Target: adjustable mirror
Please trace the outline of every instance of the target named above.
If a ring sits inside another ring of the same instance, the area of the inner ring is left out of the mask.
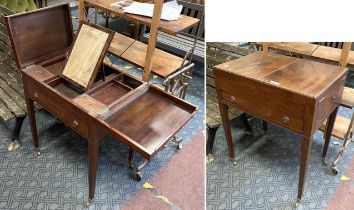
[[[108,48],[112,40],[114,33],[111,31],[100,26],[91,24],[85,22],[81,22],[79,29],[66,62],[64,69],[61,76],[63,78],[81,89],[86,90],[92,85],[101,65]]]

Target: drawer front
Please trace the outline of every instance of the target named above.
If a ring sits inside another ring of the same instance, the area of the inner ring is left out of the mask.
[[[346,74],[341,77],[334,83],[323,93],[321,95],[318,99],[316,105],[315,115],[314,119],[315,123],[314,124],[314,128],[315,130],[319,129],[324,121],[328,118],[331,113],[340,103],[342,96],[343,91],[345,84],[346,78]]]
[[[48,111],[63,122],[81,135],[82,137],[87,138],[88,136],[88,116],[81,110],[72,104],[57,93],[50,90],[45,86],[29,77],[28,76],[28,81],[26,77],[26,84],[29,97],[44,107]]]
[[[277,94],[278,89],[273,91],[270,89],[275,87],[267,87],[263,84],[259,84],[254,81],[245,81],[245,79],[235,79],[229,78],[227,79],[216,79],[217,84],[216,84],[219,94],[220,100],[228,104],[233,105],[244,111],[281,126],[297,132],[302,133],[305,105],[298,103],[292,95],[294,93]]]

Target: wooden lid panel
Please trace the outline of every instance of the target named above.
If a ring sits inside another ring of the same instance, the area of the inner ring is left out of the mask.
[[[264,81],[272,84],[278,86],[306,95],[314,97],[318,96],[324,88],[336,81],[338,77],[342,75],[346,72],[345,68],[316,62],[302,59],[296,59],[296,62],[276,71],[262,79]]]
[[[247,77],[253,78],[257,79],[262,78],[283,67],[290,64],[295,61],[295,58],[274,54],[266,53],[257,53],[253,54],[218,65],[214,67],[214,68],[234,73]]]
[[[14,51],[15,56],[18,67],[21,69],[48,59],[58,55],[63,54],[68,50],[72,43],[73,39],[73,29],[71,19],[69,3],[60,5],[36,10],[31,12],[12,15],[6,17],[9,33]]]

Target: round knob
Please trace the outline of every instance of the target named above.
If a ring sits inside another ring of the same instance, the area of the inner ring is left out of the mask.
[[[79,124],[75,119],[73,122],[73,127],[76,128]]]
[[[288,124],[290,120],[288,116],[284,116],[283,115],[282,120],[284,124]]]
[[[34,99],[38,99],[38,95],[35,91],[34,95]]]
[[[231,101],[232,102],[233,102],[237,99],[233,96],[230,97]]]

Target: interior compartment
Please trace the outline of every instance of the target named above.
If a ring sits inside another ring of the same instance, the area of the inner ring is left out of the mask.
[[[60,75],[62,72],[64,68],[65,62],[65,57],[64,57],[51,61],[47,61],[40,64],[41,66],[45,68],[53,74],[56,75]]]
[[[66,97],[70,99],[76,98],[78,96],[84,93],[85,92],[81,90],[57,75],[50,79],[46,81],[45,82],[54,89]]]
[[[99,87],[92,90],[87,93],[89,95],[107,106],[111,104],[121,97],[126,94],[130,91],[136,88],[142,84],[142,82],[123,74],[120,74],[112,79],[112,80]]]

